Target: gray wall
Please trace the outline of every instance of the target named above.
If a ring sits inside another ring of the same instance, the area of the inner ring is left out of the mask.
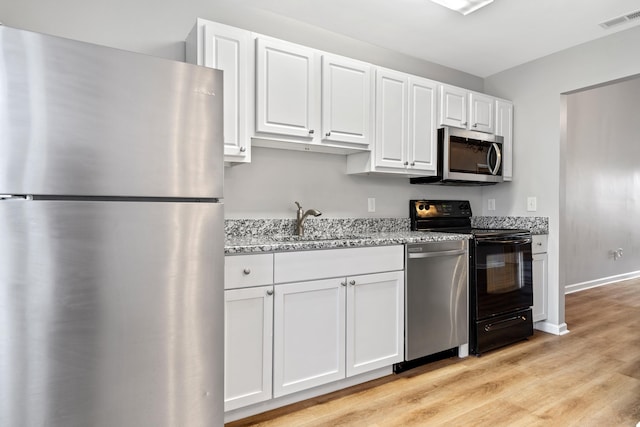
[[[632,272],[640,273],[640,133],[637,121],[640,117],[640,77],[567,95],[567,121],[564,212],[565,232],[562,246],[566,283],[571,288],[578,288]],[[616,261],[610,252],[621,247],[625,254]]]
[[[362,42],[259,9],[243,6],[242,0],[58,0],[3,0],[0,4],[0,21],[6,25],[75,39],[176,60],[184,60],[184,40],[198,17],[219,22],[355,58],[394,69],[407,72],[474,90],[482,90],[483,80],[479,77]]]
[[[299,201],[305,209],[313,207],[323,212],[323,217],[408,217],[408,201],[413,198],[457,198],[470,200],[474,211],[481,212],[481,192],[473,187],[455,188],[432,185],[410,185],[407,178],[346,175],[346,156],[281,150],[253,147],[252,163],[225,169],[225,200],[226,218],[290,218],[296,215],[294,201]],[[367,213],[367,200],[370,196],[376,198],[376,213]]]
[[[485,189],[483,194],[485,207],[487,198],[496,198],[496,215],[527,215],[526,200],[528,196],[536,196],[538,200],[538,210],[535,214],[549,217],[550,230],[548,250],[549,264],[549,323],[562,328],[564,323],[564,290],[567,280],[565,276],[567,253],[560,254],[560,241],[567,237],[567,232],[563,228],[565,191],[564,172],[565,162],[564,145],[561,137],[566,126],[562,94],[640,73],[640,55],[634,54],[640,44],[640,26],[557,53],[485,78],[485,91],[512,100],[515,106],[514,135],[514,179],[512,183]],[[594,224],[590,227],[602,227],[604,224]]]
[[[0,20],[6,25],[95,43],[171,59],[184,60],[184,40],[198,17],[231,25],[399,70],[475,90],[481,91],[484,83],[481,78],[374,46],[261,10],[243,7],[240,0],[112,0],[108,1],[88,0],[21,0],[0,2]],[[406,217],[408,213],[408,200],[413,197],[438,197],[470,199],[474,210],[481,211],[481,189],[455,189],[432,186],[409,186],[407,178],[346,176],[346,156],[254,148],[251,164],[238,166],[225,170],[225,189],[226,217],[233,218],[290,217],[294,214],[293,201],[298,200],[305,206],[321,209],[326,217],[378,216]],[[377,212],[370,214],[367,209],[367,197],[376,197]]]

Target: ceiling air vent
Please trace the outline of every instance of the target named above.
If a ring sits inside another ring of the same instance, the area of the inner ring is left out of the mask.
[[[612,28],[612,27],[626,23],[630,21],[640,19],[640,9],[639,11],[635,11],[600,23],[600,26],[606,29]]]

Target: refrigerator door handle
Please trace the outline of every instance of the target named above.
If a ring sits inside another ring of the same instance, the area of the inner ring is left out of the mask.
[[[33,196],[31,195],[16,195],[4,194],[0,194],[0,200],[33,200]]]

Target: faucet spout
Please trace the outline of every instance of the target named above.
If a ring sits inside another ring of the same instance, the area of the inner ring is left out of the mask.
[[[300,204],[296,200],[295,204],[297,205],[297,213],[296,224],[295,235],[302,236],[304,235],[304,223],[307,217],[311,215],[316,217],[321,215],[322,213],[315,209],[309,209],[305,212]]]

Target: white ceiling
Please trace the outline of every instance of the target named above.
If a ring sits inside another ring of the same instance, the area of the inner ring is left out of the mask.
[[[483,78],[501,71],[546,55],[638,25],[640,18],[606,30],[598,24],[616,17],[640,10],[640,0],[497,0],[480,10],[465,16],[426,0],[234,0],[239,3],[278,14],[356,39],[466,72]]]

